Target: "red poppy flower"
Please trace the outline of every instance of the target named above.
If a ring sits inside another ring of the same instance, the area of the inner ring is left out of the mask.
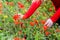
[[[19,37],[15,37],[13,40],[21,40]]]
[[[9,2],[10,7],[11,6],[14,6],[14,3],[13,2]]]
[[[47,31],[45,33],[46,37],[47,36],[51,33]]]
[[[39,21],[43,24],[45,24],[45,20],[43,20]]]
[[[33,26],[36,24],[34,22],[30,22],[30,25]]]
[[[3,7],[2,3],[0,1],[0,11],[2,11]]]
[[[18,2],[18,7],[20,8],[24,8],[24,5],[20,2]]]
[[[45,31],[49,28],[47,26],[44,26],[44,31]]]
[[[2,8],[2,3],[0,1],[0,8]]]
[[[20,16],[21,15],[15,14],[13,17],[14,20],[19,20]]]

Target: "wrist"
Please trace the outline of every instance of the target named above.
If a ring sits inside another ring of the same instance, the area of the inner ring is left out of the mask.
[[[53,21],[49,18],[44,25],[45,26],[51,27],[53,25]]]
[[[54,23],[52,19],[51,18],[49,19],[52,24]]]

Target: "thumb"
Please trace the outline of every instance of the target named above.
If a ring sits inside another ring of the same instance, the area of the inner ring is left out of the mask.
[[[47,26],[48,25],[48,21],[46,21],[44,25],[45,26]]]
[[[18,15],[20,15],[20,19],[22,19],[24,15],[23,16],[20,12]]]

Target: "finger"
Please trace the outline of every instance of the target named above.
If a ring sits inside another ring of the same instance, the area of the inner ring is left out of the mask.
[[[21,18],[22,19],[24,15],[21,15],[20,19]]]
[[[50,23],[46,26],[51,27],[53,25]]]
[[[47,26],[50,27],[50,23],[49,22]]]
[[[48,24],[48,20],[44,25],[46,26]]]

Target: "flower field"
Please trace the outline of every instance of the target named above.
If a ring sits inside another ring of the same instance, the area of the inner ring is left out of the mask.
[[[60,28],[56,22],[51,28],[49,28],[46,26],[44,26],[44,24],[49,17],[50,19],[51,15],[52,17],[55,11],[52,3],[50,0],[49,1],[45,1],[34,13],[30,18],[24,20],[20,19],[21,20],[16,20],[12,19],[15,17],[12,17],[16,14],[25,14],[27,11],[32,2],[32,0],[0,0],[0,40],[60,40]],[[19,19],[17,17],[16,15],[16,19]]]

